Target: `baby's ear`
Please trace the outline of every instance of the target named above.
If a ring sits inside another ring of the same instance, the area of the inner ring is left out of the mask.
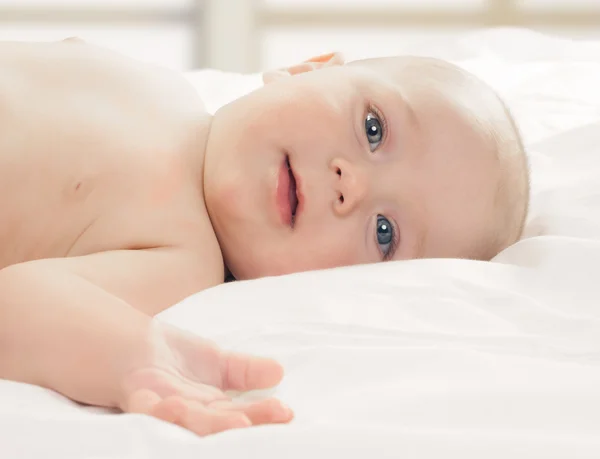
[[[278,80],[287,77],[328,67],[344,64],[344,59],[341,53],[337,52],[334,52],[314,57],[303,62],[289,67],[270,71],[263,73],[263,79],[264,85]]]

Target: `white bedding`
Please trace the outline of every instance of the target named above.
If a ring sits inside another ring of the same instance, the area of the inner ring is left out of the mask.
[[[428,260],[357,267],[224,285],[194,296],[162,313],[162,319],[217,340],[222,346],[275,357],[285,365],[287,377],[273,393],[294,408],[297,419],[289,426],[270,426],[230,432],[202,439],[176,427],[146,417],[114,414],[83,408],[51,392],[31,386],[0,381],[0,458],[231,458],[386,457],[407,459],[600,458],[600,43],[571,42],[518,30],[495,30],[466,36],[456,43],[434,44],[421,52],[455,60],[485,78],[504,95],[522,127],[529,148],[533,171],[533,203],[526,239],[500,254],[493,263],[452,260]],[[259,84],[257,77],[201,72],[189,76],[212,109]]]

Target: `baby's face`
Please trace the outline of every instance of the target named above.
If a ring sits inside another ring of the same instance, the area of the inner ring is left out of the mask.
[[[215,116],[208,144],[205,168],[205,192],[208,209],[227,264],[233,274],[240,279],[389,260],[446,257],[467,257],[475,241],[485,230],[491,211],[496,180],[496,162],[482,138],[470,124],[467,116],[434,91],[418,90],[396,82],[394,76],[396,61],[390,59],[374,65],[352,65],[331,67],[278,80],[221,109]]]

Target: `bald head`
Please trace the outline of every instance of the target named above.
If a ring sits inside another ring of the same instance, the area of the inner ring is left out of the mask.
[[[528,161],[519,131],[509,109],[492,88],[473,75],[459,67],[441,60],[431,58],[406,56],[363,60],[354,62],[349,65],[366,66],[384,73],[396,84],[405,90],[405,95],[410,103],[411,97],[418,101],[420,94],[432,94],[454,107],[481,140],[482,144],[479,155],[492,155],[493,169],[488,178],[493,189],[492,197],[487,206],[486,214],[480,216],[486,220],[480,233],[472,242],[468,258],[487,260],[492,258],[504,249],[519,240],[522,235],[528,211],[530,190]]]

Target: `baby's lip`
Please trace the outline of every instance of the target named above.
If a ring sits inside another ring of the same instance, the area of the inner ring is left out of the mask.
[[[291,218],[291,226],[293,230],[295,223],[295,219],[298,206],[298,199],[297,192],[296,179],[288,155],[286,158],[286,162],[288,169],[288,173],[290,181],[289,185],[288,196],[292,217]]]
[[[291,182],[288,168],[287,157],[281,162],[279,169],[275,196],[276,206],[281,220],[284,225],[290,227],[292,224],[292,211],[289,197],[289,193]]]
[[[292,166],[289,156],[286,154],[280,166],[277,180],[275,197],[276,205],[281,220],[284,225],[293,229],[296,225],[299,215],[303,208],[303,196],[300,189],[301,182],[299,176]]]
[[[293,168],[290,159],[290,165],[291,171],[293,175],[295,183],[296,203],[296,209],[294,217],[294,226],[297,224],[299,216],[303,212],[304,206],[304,196],[302,192],[302,185],[303,183],[301,178],[299,175],[297,169]]]

